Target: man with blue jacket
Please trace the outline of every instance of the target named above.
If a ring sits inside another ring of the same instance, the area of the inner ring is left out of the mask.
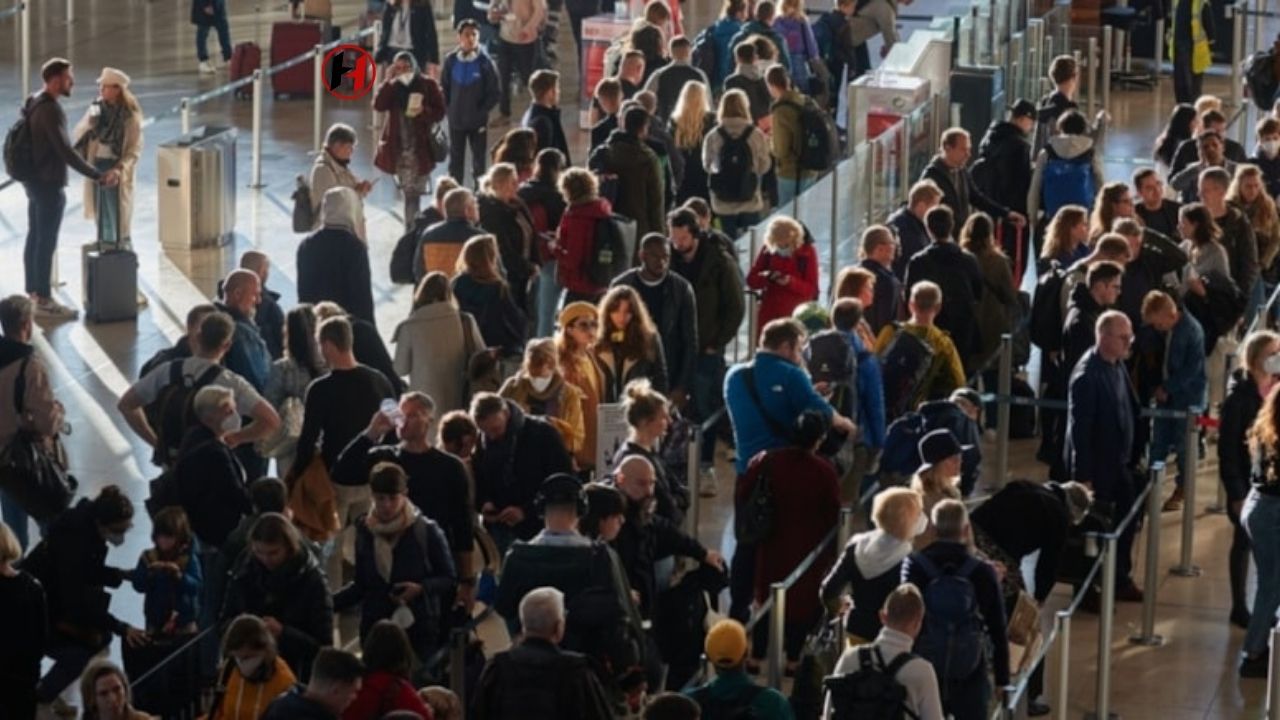
[[[856,358],[856,386],[857,408],[856,423],[861,432],[855,444],[853,465],[842,481],[841,496],[845,502],[856,498],[856,490],[861,487],[863,477],[874,464],[874,460],[884,446],[886,435],[886,418],[883,393],[883,381],[879,361],[870,348],[863,341],[856,330],[863,317],[863,308],[859,300],[852,298],[842,298],[833,304],[832,317],[833,325],[850,343]]]
[[[463,19],[457,24],[458,47],[445,57],[440,78],[441,89],[446,103],[449,132],[449,175],[464,185],[467,148],[471,148],[473,176],[477,181],[485,173],[487,152],[487,128],[490,114],[499,101],[501,90],[494,62],[479,45],[480,24],[474,19]]]
[[[1207,389],[1205,338],[1201,324],[1189,313],[1179,308],[1171,296],[1160,290],[1153,290],[1145,296],[1142,306],[1142,321],[1165,338],[1163,382],[1154,390],[1154,397],[1162,409],[1183,411],[1204,405]],[[1177,452],[1178,476],[1174,491],[1162,508],[1167,512],[1181,510],[1184,479],[1193,475],[1194,468],[1188,468],[1185,441],[1185,422],[1179,419],[1155,419],[1153,423],[1151,454],[1152,461],[1164,460],[1171,450]]]
[[[757,355],[753,360],[730,369],[725,378],[724,394],[733,430],[737,453],[735,468],[739,478],[745,476],[750,460],[760,452],[792,445],[790,428],[797,417],[806,410],[813,410],[830,419],[832,430],[852,435],[856,429],[853,422],[837,413],[815,387],[805,369],[802,352],[805,342],[803,325],[791,318],[781,318],[768,323],[763,329]],[[739,542],[736,547],[730,575],[731,616],[745,622],[749,616],[754,580],[755,544]]]
[[[725,0],[722,15],[708,30],[714,47],[715,67],[714,77],[710,78],[712,82],[712,90],[717,91],[721,89],[726,78],[734,71],[734,46],[732,42],[741,30],[749,12],[747,0]]]

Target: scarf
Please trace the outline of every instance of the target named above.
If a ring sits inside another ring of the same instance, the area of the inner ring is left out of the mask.
[[[393,550],[400,536],[417,521],[419,512],[412,503],[406,502],[400,514],[389,522],[383,523],[377,517],[374,509],[370,509],[365,525],[374,536],[374,553],[376,568],[380,576],[390,583]]]
[[[114,105],[98,99],[92,104],[99,109],[97,117],[75,146],[83,153],[91,141],[95,140],[111,149],[113,155],[118,159],[123,157],[123,148],[127,124],[130,118],[130,112],[123,102]]]

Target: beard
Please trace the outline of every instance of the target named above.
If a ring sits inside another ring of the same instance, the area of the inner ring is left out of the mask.
[[[652,496],[641,500],[635,500],[628,498],[627,503],[627,524],[633,524],[638,527],[646,527],[652,524],[656,511],[656,498]]]

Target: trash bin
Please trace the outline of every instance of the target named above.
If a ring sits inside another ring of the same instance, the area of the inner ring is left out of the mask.
[[[221,245],[231,240],[234,231],[236,191],[236,128],[205,126],[160,145],[157,156],[158,170],[157,176],[160,244],[167,249],[189,249]]]

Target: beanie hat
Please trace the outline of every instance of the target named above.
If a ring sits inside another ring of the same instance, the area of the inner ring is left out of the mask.
[[[577,321],[584,318],[588,318],[596,319],[598,316],[597,309],[595,305],[582,301],[576,301],[565,306],[560,313],[558,320],[559,325],[562,329],[567,328]]]
[[[707,633],[704,645],[704,650],[709,661],[719,668],[732,668],[741,664],[746,655],[748,647],[746,633],[743,625],[735,620],[725,619],[714,624]]]
[[[586,486],[585,493],[589,515],[598,518],[604,518],[625,513],[625,501],[620,491],[613,487],[597,483],[593,483]]]
[[[127,88],[131,82],[131,78],[127,74],[120,70],[110,67],[104,67],[102,70],[97,82],[101,85],[117,85],[123,88]]]
[[[369,484],[371,493],[391,495],[407,493],[407,477],[405,472],[399,465],[389,462],[380,462],[374,466],[370,473]]]

